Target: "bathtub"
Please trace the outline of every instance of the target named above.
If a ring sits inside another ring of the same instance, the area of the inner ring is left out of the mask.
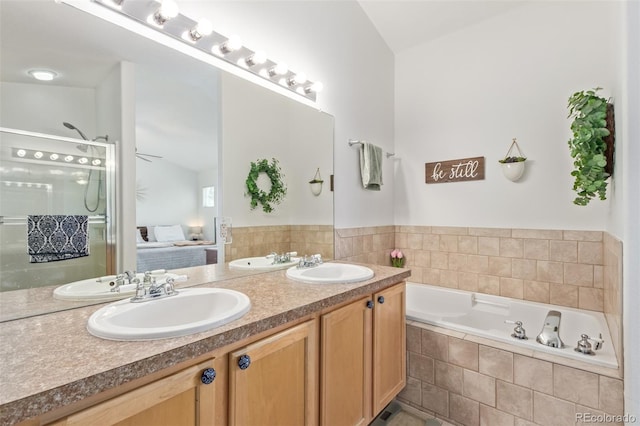
[[[407,283],[406,300],[406,319],[430,324],[482,337],[500,341],[534,350],[611,368],[618,368],[617,361],[604,315],[601,313],[483,294],[445,288],[422,284]],[[565,345],[562,349],[548,347],[537,342],[536,337],[541,330],[547,314],[551,310],[561,311],[560,336]],[[597,338],[601,335],[604,342],[601,349],[595,351],[596,355],[585,355],[574,350],[582,334]],[[522,340],[511,337],[515,324],[504,323],[507,321],[522,321],[528,340]]]

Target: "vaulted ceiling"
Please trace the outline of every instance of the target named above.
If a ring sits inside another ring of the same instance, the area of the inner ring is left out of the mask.
[[[420,44],[431,41],[446,34],[454,32],[463,28],[491,18],[527,4],[527,1],[504,0],[500,1],[490,0],[358,0],[359,4],[392,51],[396,54]]]

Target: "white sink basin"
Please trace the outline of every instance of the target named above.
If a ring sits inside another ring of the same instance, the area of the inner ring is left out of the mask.
[[[53,293],[54,299],[76,301],[106,301],[117,300],[134,295],[135,291],[134,287],[128,286],[127,290],[121,289],[121,292],[112,292],[110,283],[116,279],[114,275],[112,280],[104,276],[99,282],[97,278],[87,279],[66,284],[56,288]],[[153,274],[158,283],[163,283],[167,278],[171,277],[177,279],[178,275],[167,273]],[[138,279],[143,280],[144,274],[140,273],[135,275]]]
[[[129,299],[112,303],[97,310],[89,319],[87,327],[88,331],[95,336],[112,340],[148,340],[182,336],[212,329],[240,318],[250,310],[250,299],[244,294],[233,290],[217,288],[191,288],[179,290],[178,295],[132,304]]]
[[[252,257],[248,258],[237,259],[230,262],[229,267],[233,269],[250,270],[265,270],[263,271],[284,269],[297,264],[300,258],[292,257],[290,262],[274,264],[272,264],[273,260],[272,258],[260,257]]]
[[[359,265],[336,263],[324,263],[318,266],[307,268],[299,268],[295,267],[289,268],[286,272],[286,276],[294,280],[309,283],[320,284],[343,283],[352,283],[367,280],[374,276],[374,272],[369,268]]]

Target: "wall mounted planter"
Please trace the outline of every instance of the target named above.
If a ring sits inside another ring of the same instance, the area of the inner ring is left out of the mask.
[[[513,182],[518,181],[522,176],[524,174],[525,168],[526,157],[524,157],[515,138],[513,138],[512,143],[504,158],[498,161],[501,165],[504,176],[509,180]],[[516,153],[514,149],[517,151],[517,156]]]
[[[309,181],[310,186],[312,194],[315,196],[319,196],[321,194],[322,190],[323,181],[320,174],[319,168],[318,168],[314,177],[311,181]]]

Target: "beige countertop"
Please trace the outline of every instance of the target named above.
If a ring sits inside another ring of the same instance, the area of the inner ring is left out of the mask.
[[[8,321],[55,312],[104,303],[102,302],[59,300],[53,297],[53,292],[58,286],[54,286],[8,291],[0,293],[0,322]],[[189,275],[189,283],[176,283],[176,288],[214,282],[239,277],[253,275],[264,272],[231,269],[227,265],[207,265],[202,267],[171,270],[172,273]]]
[[[242,318],[218,328],[184,337],[136,342],[125,342],[105,340],[90,335],[86,329],[87,319],[104,304],[84,307],[0,323],[0,420],[2,425],[15,423],[72,403],[207,353],[214,350],[337,304],[355,299],[406,279],[410,276],[410,270],[367,264],[375,273],[374,278],[360,283],[320,285],[298,283],[286,278],[284,270],[214,281],[207,278],[217,277],[222,266],[211,265],[181,270],[189,276],[189,282],[206,283],[199,286],[229,288],[245,293],[251,300],[251,310]]]

